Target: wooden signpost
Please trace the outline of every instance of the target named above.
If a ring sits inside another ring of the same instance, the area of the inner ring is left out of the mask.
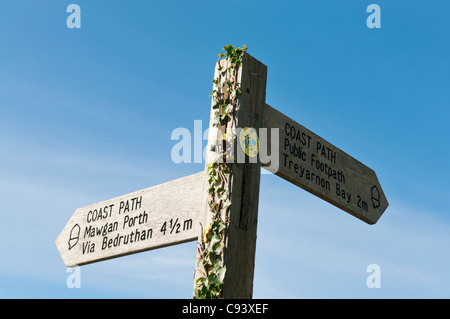
[[[149,250],[196,240],[199,232],[199,225],[197,217],[201,207],[201,195],[203,183],[203,172],[196,174],[88,206],[77,209],[56,240],[56,245],[67,267],[77,266]]]
[[[206,171],[82,208],[77,209],[56,240],[56,245],[66,265],[71,267],[190,241],[197,240],[201,243],[204,228],[211,218],[208,206],[207,177]],[[269,128],[268,147],[278,155],[278,168],[273,173],[308,191],[369,224],[375,224],[389,205],[374,171],[306,128],[265,103],[267,67],[245,52],[237,77],[241,92],[232,125],[226,127],[227,132],[237,128],[253,128],[256,132],[261,128]],[[226,247],[223,253],[223,262],[226,267],[221,297],[226,298],[252,298],[253,287],[260,179],[260,168],[268,165],[260,162],[259,156],[252,156],[245,151],[244,162],[234,162],[232,171],[229,177],[229,197],[231,204],[227,218]],[[270,129],[278,130],[278,139],[271,143]],[[209,139],[207,150],[218,143],[218,138]],[[214,106],[212,106],[210,129],[214,118]],[[194,274],[196,280],[200,274],[198,267]],[[224,66],[217,63],[215,73]]]
[[[270,106],[266,104],[265,108],[264,127],[279,129],[279,167],[275,174],[306,190],[369,224],[375,224],[388,206],[388,202],[374,171],[314,133]],[[270,145],[271,139],[267,138]]]

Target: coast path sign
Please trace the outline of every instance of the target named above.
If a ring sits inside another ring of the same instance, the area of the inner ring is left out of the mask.
[[[276,167],[261,162],[260,153],[252,159],[247,152],[244,163],[235,162],[230,174],[228,194],[231,204],[227,218],[226,245],[223,254],[223,262],[226,269],[221,297],[226,298],[251,298],[253,290],[260,179],[261,166],[275,174],[323,199],[369,224],[375,224],[388,206],[388,202],[374,171],[306,128],[265,103],[267,67],[245,52],[237,78],[242,91],[235,114],[235,128],[252,128],[256,130],[267,128],[266,147],[279,156]],[[55,242],[65,264],[72,267],[195,240],[201,245],[204,225],[208,225],[211,218],[208,207],[207,176],[206,171],[88,206],[77,209],[58,237]],[[223,143],[223,135],[208,138],[207,150],[213,150],[212,146]],[[210,119],[210,133],[215,111],[212,105]],[[223,68],[218,61],[215,70],[216,75]],[[195,280],[200,274],[202,269],[196,268],[194,275]],[[273,130],[278,133],[278,138],[272,139]],[[226,127],[226,133],[234,127]],[[233,147],[239,147],[238,141]],[[277,156],[271,155],[272,160]]]
[[[279,152],[279,167],[275,174],[306,190],[369,224],[375,224],[389,205],[374,171],[333,145],[314,133],[270,106],[266,105],[263,126],[269,128],[279,128],[278,148]],[[272,138],[267,138],[269,145]]]
[[[199,224],[197,220],[197,215],[201,206],[201,195],[203,184],[203,172],[192,175],[88,206],[76,210],[56,240],[56,245],[65,264],[69,267],[77,266],[149,250],[196,240],[199,232]]]

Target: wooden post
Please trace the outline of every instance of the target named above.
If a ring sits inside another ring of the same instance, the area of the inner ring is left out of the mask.
[[[256,243],[261,164],[258,156],[250,159],[246,154],[244,162],[239,162],[239,158],[235,159],[229,181],[229,197],[232,203],[230,207],[223,260],[226,268],[222,293],[222,297],[227,299],[252,298]],[[259,61],[248,54],[244,53],[242,65],[238,73],[237,83],[240,83],[241,91],[236,108],[234,122],[226,128],[227,132],[233,127],[237,129],[254,128],[257,132],[262,125],[265,102],[265,97],[267,74],[267,67]],[[203,228],[210,223],[211,218],[208,206],[207,188],[205,183],[203,198],[205,202],[199,220]],[[238,135],[235,142],[236,148],[241,147]],[[209,139],[207,148],[209,152],[212,143],[217,143]],[[210,132],[211,130],[214,110],[211,109]],[[200,276],[199,270],[196,269],[194,281]],[[216,64],[215,74],[218,75],[218,65]],[[199,234],[199,243],[202,239],[202,234]]]
[[[241,49],[232,51],[227,46],[227,60],[221,60],[216,63],[205,172],[196,174],[88,206],[77,209],[55,242],[66,265],[72,267],[198,239],[197,266],[194,276],[194,296],[201,298],[252,299],[255,259],[261,165],[257,136],[261,128],[274,129],[274,135],[266,137],[271,154],[281,158],[280,166],[270,171],[370,224],[376,223],[389,204],[374,171],[290,118],[265,103],[267,67]],[[221,145],[222,151],[212,150]],[[214,130],[218,124],[220,130]]]

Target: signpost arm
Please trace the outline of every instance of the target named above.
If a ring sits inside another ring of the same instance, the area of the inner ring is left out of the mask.
[[[375,224],[389,205],[375,172],[371,169],[319,136],[277,110],[266,104],[264,112],[263,127],[279,129],[279,137],[278,144],[280,165],[275,174],[319,197],[369,224]],[[272,149],[271,143],[272,139],[268,138],[268,149]]]
[[[225,248],[223,252],[223,262],[226,269],[221,297],[228,299],[243,298],[252,298],[255,257],[257,222],[261,165],[258,157],[250,159],[246,154],[244,162],[239,162],[237,157],[232,165],[232,170],[229,180],[229,198],[231,202],[228,218],[228,228],[226,232]],[[248,54],[244,53],[242,65],[239,71],[237,80],[240,84],[241,92],[235,112],[234,128],[243,129],[249,127],[257,131],[262,127],[263,113],[265,105],[265,96],[267,73],[267,67],[263,64]],[[210,223],[211,218],[208,205],[207,187],[204,187],[204,208],[199,219],[203,228]],[[211,149],[212,144],[218,140],[209,140],[207,150]],[[241,148],[238,135],[235,142],[236,148]],[[194,281],[201,275],[197,267]],[[199,243],[202,243],[202,232],[199,236]],[[212,126],[212,115],[211,117],[210,130]],[[211,114],[215,113],[212,108]],[[218,70],[216,64],[216,75]],[[227,127],[227,131],[232,128]]]

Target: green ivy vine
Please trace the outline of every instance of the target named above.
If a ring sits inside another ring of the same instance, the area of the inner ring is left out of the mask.
[[[197,269],[202,274],[196,279],[193,298],[198,299],[217,299],[221,297],[226,268],[223,264],[223,253],[226,248],[226,233],[228,226],[228,213],[231,203],[229,196],[230,177],[233,167],[233,159],[227,158],[226,143],[235,139],[230,129],[222,145],[211,145],[211,151],[219,152],[214,161],[208,163],[206,168],[208,179],[208,192],[209,198],[208,202],[211,218],[211,223],[203,227],[202,241],[198,244],[198,252]],[[239,68],[242,64],[243,55],[247,49],[245,45],[241,48],[235,48],[231,45],[223,47],[225,53],[219,53],[217,76],[213,79],[212,104],[213,113],[212,126],[224,131],[227,126],[234,126],[234,113],[241,90],[240,85],[237,81]]]

